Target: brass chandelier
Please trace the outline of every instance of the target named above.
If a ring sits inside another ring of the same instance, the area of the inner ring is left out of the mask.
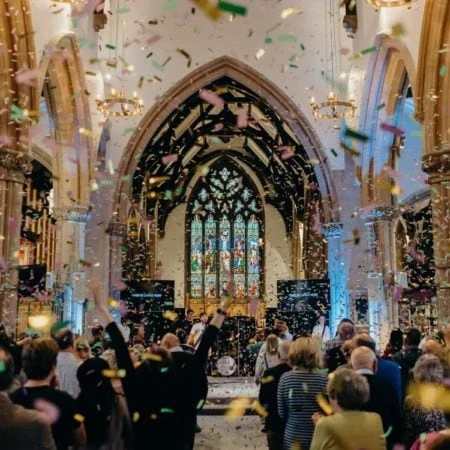
[[[312,112],[315,118],[326,119],[340,119],[344,118],[353,117],[356,109],[355,101],[352,99],[347,100],[349,101],[340,100],[337,94],[331,91],[328,95],[326,100],[321,102],[316,102],[314,97],[312,98],[310,104],[312,108]]]
[[[365,0],[376,9],[383,8],[399,7],[404,6],[408,6],[409,8],[418,0]]]
[[[97,110],[106,117],[122,117],[126,118],[141,115],[143,112],[144,105],[143,101],[135,91],[132,96],[127,96],[124,89],[111,88],[108,95],[103,98],[99,96],[96,100]],[[127,64],[123,55],[118,57],[117,53],[118,49],[119,33],[119,17],[116,13],[116,19],[115,46],[109,46],[116,52],[113,58],[108,59],[107,66],[116,69],[117,67],[117,61],[120,60],[125,66],[123,73],[124,76],[134,70],[133,66]],[[123,20],[122,29],[122,53],[125,46],[125,31],[126,27],[125,20]],[[109,73],[105,75],[107,79],[111,78]],[[124,85],[124,78],[122,78],[122,82]],[[120,0],[118,7],[120,8]]]
[[[335,11],[333,0],[329,0],[328,9],[325,2],[325,23],[326,27],[325,32],[326,36],[325,40],[326,44],[325,51],[325,76],[330,81],[331,89],[326,99],[322,101],[316,101],[314,97],[311,98],[310,104],[313,116],[317,119],[332,119],[334,120],[353,117],[356,109],[356,107],[354,99],[345,100],[341,99],[335,91],[335,76],[334,69],[337,62],[336,33],[335,16],[340,17]],[[331,77],[328,73],[328,45],[330,45],[331,65]],[[328,38],[330,41],[328,44]]]
[[[110,90],[110,94],[103,99],[100,98],[96,98],[97,110],[107,117],[127,117],[141,115],[143,111],[143,100],[138,97],[136,92],[134,92],[132,97],[127,98],[124,91],[113,89]]]

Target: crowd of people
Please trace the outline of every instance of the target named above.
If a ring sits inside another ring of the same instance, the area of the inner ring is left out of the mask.
[[[174,331],[165,334],[157,345],[148,343],[144,327],[138,326],[131,342],[129,333],[112,319],[106,302],[94,284],[92,294],[103,324],[92,328],[92,341],[77,336],[68,328],[56,329],[51,336],[12,342],[0,328],[0,448],[10,450],[48,449],[127,450],[155,449],[182,450],[193,449],[197,428],[196,415],[207,399],[208,383],[205,368],[211,347],[217,337],[226,315],[226,301],[210,321],[204,313],[196,323],[190,310]],[[256,348],[255,380],[259,388],[259,401],[266,411],[263,427],[270,450],[412,449],[417,450],[450,449],[450,431],[447,427],[448,395],[446,380],[449,375],[450,329],[435,336],[422,336],[420,330],[394,331],[384,352],[378,352],[373,338],[365,333],[357,333],[352,321],[345,319],[339,324],[337,335],[331,339],[324,320],[320,320],[312,335],[293,336],[284,321],[278,319],[273,328],[267,328],[264,338]]]
[[[450,353],[450,326],[446,331],[433,336],[423,336],[419,330],[413,328],[406,331],[394,330],[384,352],[378,352],[373,338],[367,333],[357,333],[351,320],[343,319],[339,325],[336,337],[323,342],[319,333],[301,336],[294,340],[284,340],[276,336],[276,330],[267,330],[265,347],[261,346],[258,357],[256,382],[260,384],[259,401],[268,411],[263,430],[267,435],[269,450],[309,449],[314,450],[354,450],[358,449],[373,450],[387,449],[392,450],[427,450],[450,449],[450,431],[448,420],[450,391],[448,385]]]

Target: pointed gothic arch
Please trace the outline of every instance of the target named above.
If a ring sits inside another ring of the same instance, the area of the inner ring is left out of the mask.
[[[118,184],[115,193],[114,204],[119,215],[120,221],[125,221],[129,204],[123,201],[124,198],[132,198],[132,186],[129,180],[128,176],[135,173],[148,144],[158,131],[162,123],[166,121],[177,108],[181,104],[198,93],[200,89],[213,84],[217,80],[226,77],[246,87],[265,100],[290,128],[302,145],[307,159],[317,161],[313,168],[316,182],[322,198],[321,205],[323,222],[339,221],[339,210],[336,192],[332,179],[331,172],[327,162],[319,139],[298,106],[293,103],[281,89],[252,68],[234,58],[223,56],[197,69],[182,79],[166,93],[162,101],[156,104],[150,109],[137,127],[128,143],[118,169]]]

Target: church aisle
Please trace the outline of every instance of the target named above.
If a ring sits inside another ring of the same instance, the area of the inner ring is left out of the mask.
[[[261,432],[262,424],[259,416],[244,416],[236,420],[232,421],[222,415],[214,416],[199,416],[198,423],[202,430],[196,437],[195,450],[246,450],[250,449],[267,450],[266,435]]]

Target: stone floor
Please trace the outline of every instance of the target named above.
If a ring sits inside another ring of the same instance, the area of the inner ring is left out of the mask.
[[[202,432],[196,435],[196,441],[195,450],[244,450],[253,449],[264,450],[268,448],[266,442],[266,435],[261,432],[262,425],[260,417],[256,415],[245,415],[232,419],[224,414],[230,401],[236,398],[248,397],[249,403],[258,396],[258,388],[254,382],[253,378],[234,377],[226,378],[213,377],[209,379],[209,390],[207,403],[198,418],[198,424],[202,428]]]
[[[202,432],[196,435],[196,442],[194,448],[196,450],[247,450],[251,449],[260,450],[267,450],[266,435],[261,432],[262,425],[259,416],[244,416],[232,421],[223,415],[221,416],[200,416],[198,419],[198,425],[202,428]]]

